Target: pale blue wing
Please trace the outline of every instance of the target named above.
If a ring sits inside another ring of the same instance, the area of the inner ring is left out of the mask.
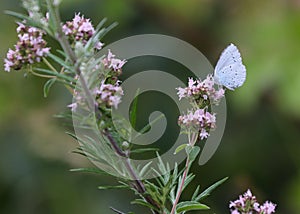
[[[236,46],[234,44],[230,44],[222,53],[219,59],[215,68],[216,71],[218,71],[222,69],[227,66],[234,64],[242,64],[241,54],[240,53]]]
[[[237,64],[232,64],[225,67],[220,70],[215,70],[215,79],[217,83],[218,84],[222,85],[231,90],[233,90],[236,88],[240,87],[245,82],[246,76],[246,69],[244,65],[239,63],[235,63]]]

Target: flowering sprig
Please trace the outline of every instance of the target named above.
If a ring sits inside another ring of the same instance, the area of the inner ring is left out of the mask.
[[[123,90],[121,86],[120,87],[118,82],[114,85],[110,84],[106,84],[103,82],[100,86],[98,90],[97,88],[94,92],[96,95],[96,100],[98,101],[99,105],[103,104],[107,107],[112,107],[117,108],[121,101],[121,98],[123,94]]]
[[[215,86],[215,82],[213,77],[210,73],[202,82],[200,79],[194,80],[193,78],[189,78],[188,85],[189,86],[184,88],[180,87],[177,88],[178,92],[179,100],[183,98],[187,98],[191,101],[196,101],[197,103],[200,107],[204,105],[204,106],[209,104],[209,100],[212,104],[218,104],[219,100],[224,97],[225,90],[222,88],[216,89]]]
[[[175,214],[180,206],[179,200],[188,179],[189,170],[195,158],[194,153],[198,154],[200,150],[199,145],[195,144],[200,140],[208,139],[210,131],[216,128],[216,114],[209,111],[212,104],[213,105],[217,105],[224,96],[225,92],[223,88],[215,89],[215,85],[214,78],[209,74],[202,82],[200,79],[194,80],[193,78],[189,78],[188,82],[188,86],[184,88],[180,87],[177,88],[179,99],[180,100],[184,98],[188,100],[192,107],[186,114],[180,115],[178,119],[178,123],[181,127],[183,129],[183,133],[188,136],[188,143],[178,146],[175,151],[175,154],[185,149],[187,156],[185,168],[183,174],[181,181],[178,185],[178,191],[172,207],[171,214]],[[224,178],[221,183],[225,181],[228,178]],[[188,203],[192,204],[194,199]],[[202,207],[201,209],[206,209]]]
[[[113,54],[109,48],[107,56],[102,61],[105,67],[105,68],[110,69],[114,72],[114,75],[118,76],[122,74],[122,68],[126,62],[126,60],[122,60],[115,57],[117,56]]]
[[[190,111],[185,115],[180,115],[178,119],[178,124],[184,128],[185,129],[190,130],[194,130],[199,132],[199,136],[201,140],[206,139],[209,135],[209,131],[210,129],[214,129],[216,126],[216,117],[214,113],[213,114],[208,111],[206,110],[208,109],[198,109],[194,111]]]
[[[80,13],[76,14],[72,21],[68,21],[63,25],[62,29],[65,35],[67,36],[70,43],[73,47],[75,46],[76,42],[80,42],[84,45],[88,44],[87,43],[92,37],[95,33],[95,30],[90,20],[91,19],[84,18],[84,15],[80,16]],[[103,46],[104,45],[102,42],[98,41],[95,45],[94,49],[100,50]]]
[[[216,85],[213,76],[209,74],[202,82],[200,79],[194,80],[193,78],[189,78],[188,82],[188,86],[184,88],[180,87],[177,88],[179,99],[180,100],[184,98],[190,102],[192,109],[185,114],[179,116],[178,120],[178,124],[183,128],[184,132],[188,135],[189,139],[189,144],[193,146],[198,139],[199,136],[201,141],[209,137],[209,131],[216,128],[216,114],[209,112],[210,105],[217,105],[224,96],[225,90],[219,87],[217,90],[215,87]]]
[[[252,196],[252,192],[248,189],[244,194],[239,196],[239,199],[230,202],[229,208],[231,209],[231,214],[270,214],[275,213],[276,204],[273,203],[268,201],[264,202],[264,204],[260,205],[257,201],[256,197],[253,194]]]
[[[24,24],[19,22],[17,30],[19,40],[17,42],[14,50],[10,49],[7,54],[5,61],[5,71],[18,70],[24,66],[29,64],[33,64],[37,62],[40,62],[42,58],[47,56],[49,54],[50,48],[46,46],[47,42],[42,38],[46,33],[37,28],[28,26]]]

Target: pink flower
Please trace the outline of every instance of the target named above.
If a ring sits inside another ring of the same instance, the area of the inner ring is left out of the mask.
[[[179,97],[179,101],[180,100],[185,97],[193,100],[200,103],[201,103],[203,99],[205,101],[210,99],[211,103],[218,104],[219,100],[224,97],[224,89],[215,90],[214,85],[215,83],[212,75],[208,75],[202,82],[199,78],[198,80],[194,80],[193,78],[189,78],[188,81],[188,87],[183,88],[179,87],[177,88],[178,92],[177,93]]]
[[[92,34],[94,34],[95,30],[91,23],[89,19],[86,19],[88,20],[84,22],[79,26],[78,31],[84,32],[88,32]]]
[[[251,191],[249,190],[247,190],[244,194],[239,196],[239,199],[238,199],[233,202],[231,201],[229,205],[229,208],[231,208],[231,213],[251,214],[270,214],[275,213],[275,211],[276,205],[271,202],[266,201],[263,205],[261,205],[256,201],[256,197],[252,195]]]
[[[50,48],[46,46],[47,44],[43,37],[45,34],[43,31],[34,27],[25,26],[23,23],[18,23],[17,31],[18,35],[18,40],[15,46],[15,50],[9,49],[5,61],[4,59],[5,66],[4,64],[5,70],[9,72],[11,69],[18,70],[23,66],[27,64],[32,64],[36,62],[40,62],[42,57],[46,57],[50,52]]]
[[[77,14],[76,13],[72,21],[67,21],[62,27],[62,29],[66,36],[68,36],[70,43],[74,45],[77,42],[81,42],[85,45],[89,40],[95,33],[95,30],[90,20],[91,19],[87,19],[82,16],[84,15],[80,16],[80,13]],[[103,42],[102,44],[100,41],[96,43],[94,48],[98,50],[100,50],[103,46]]]
[[[123,94],[123,90],[122,89],[118,84],[118,83],[115,85],[109,84],[105,84],[103,81],[99,88],[94,90],[94,92],[96,96],[97,102],[100,104],[104,104],[110,107],[112,107],[117,108],[121,101],[121,98]]]
[[[178,119],[178,124],[182,127],[186,129],[192,128],[198,131],[199,132],[199,136],[201,140],[208,138],[209,134],[208,131],[211,129],[215,128],[215,123],[216,121],[215,114],[212,114],[205,109],[198,109],[194,111],[189,111],[188,113],[184,115],[180,115]]]
[[[201,131],[199,135],[201,140],[208,138],[209,134],[205,129],[201,129]]]
[[[260,213],[266,214],[270,214],[275,213],[275,211],[276,205],[271,202],[266,201],[263,205],[260,206]]]
[[[111,69],[118,75],[120,75],[122,71],[122,68],[126,62],[126,60],[123,60],[115,58],[115,56],[111,51],[109,48],[108,52],[107,57],[102,60],[104,61],[102,61],[105,67]]]
[[[71,108],[72,113],[73,112],[76,111],[76,110],[78,106],[78,104],[76,103],[71,103],[73,104],[69,104],[67,107]]]

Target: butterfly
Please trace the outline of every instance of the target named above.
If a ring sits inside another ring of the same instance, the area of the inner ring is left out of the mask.
[[[241,55],[239,51],[235,45],[234,44],[230,44],[222,53],[219,59],[215,68],[214,74],[214,78],[215,82],[219,85],[222,85],[231,90],[233,90],[238,87],[242,86],[245,81],[246,77],[246,67],[243,65]]]

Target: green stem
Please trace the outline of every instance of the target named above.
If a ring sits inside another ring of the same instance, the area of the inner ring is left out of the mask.
[[[53,72],[59,73],[57,71],[48,60],[47,60],[44,56],[43,61]]]
[[[58,8],[52,4],[50,0],[47,0],[47,3],[50,14],[54,19],[54,24],[56,29],[54,29],[57,33],[56,37],[67,56],[74,66],[75,71],[79,78],[81,85],[86,96],[87,96],[88,106],[90,110],[95,111],[97,119],[101,119],[101,113],[98,108],[93,98],[85,80],[83,76],[81,75],[80,64],[77,60],[76,56],[69,43],[62,30],[61,25],[61,21],[59,13]],[[126,160],[125,165],[134,180],[135,185],[140,194],[144,194],[146,190],[144,184],[138,177],[136,173],[128,160],[127,162]],[[108,132],[106,134],[116,153],[122,151]],[[153,199],[149,196],[145,196],[146,201],[151,204],[155,207],[159,208]],[[160,214],[156,211],[152,210],[152,214]],[[123,155],[118,154],[122,157]]]
[[[29,71],[29,72],[36,76],[46,78],[50,78],[48,79],[54,78],[58,78],[56,76],[46,75],[41,74],[37,73],[32,70]]]

